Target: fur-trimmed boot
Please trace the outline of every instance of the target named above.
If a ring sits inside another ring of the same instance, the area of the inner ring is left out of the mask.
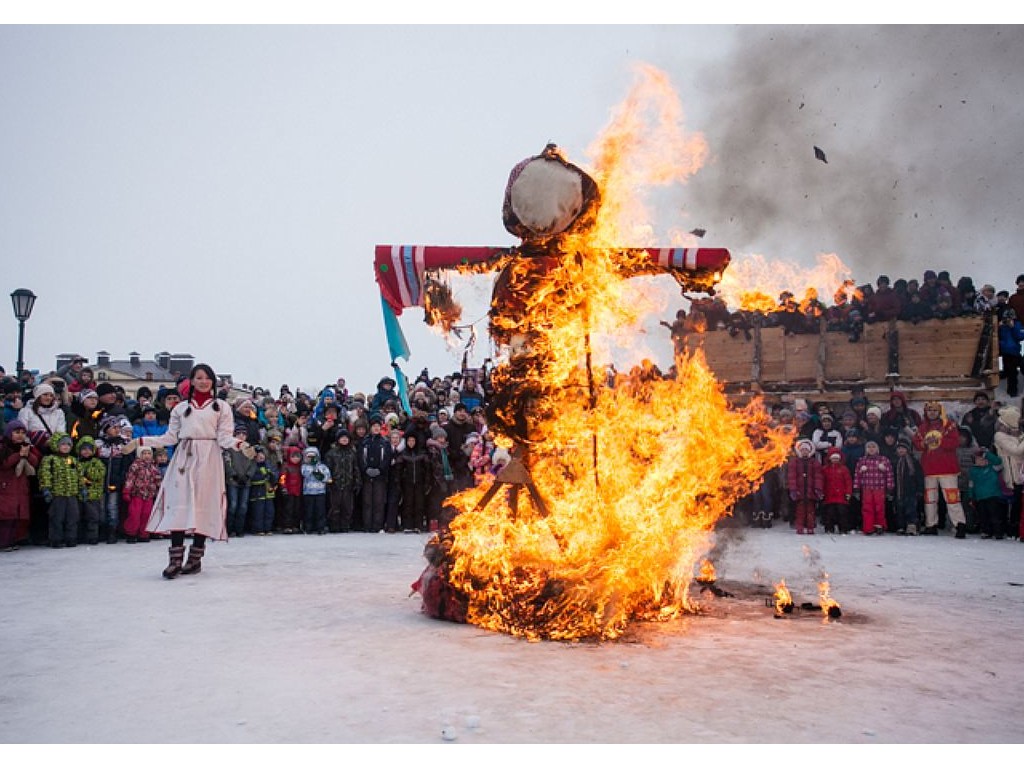
[[[163,577],[167,579],[172,579],[182,573],[182,565],[184,557],[185,546],[169,546],[169,563],[162,573]]]
[[[205,552],[205,545],[200,547],[191,544],[189,549],[189,553],[187,561],[180,571],[182,575],[194,574],[201,572],[201,560]]]

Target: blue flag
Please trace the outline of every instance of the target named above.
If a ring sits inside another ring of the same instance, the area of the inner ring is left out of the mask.
[[[391,364],[395,371],[395,376],[401,404],[407,414],[411,414],[411,407],[408,394],[408,383],[406,377],[396,362],[399,359],[409,360],[410,352],[407,342],[396,315],[382,296],[381,301]]]

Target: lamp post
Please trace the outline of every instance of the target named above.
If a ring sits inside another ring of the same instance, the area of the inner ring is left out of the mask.
[[[16,289],[11,295],[14,314],[19,323],[18,353],[17,366],[17,377],[20,384],[24,367],[24,333],[25,323],[30,317],[37,296],[29,289]]]

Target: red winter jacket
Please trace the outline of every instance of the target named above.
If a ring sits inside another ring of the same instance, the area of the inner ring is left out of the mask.
[[[955,422],[943,415],[935,421],[924,417],[913,438],[914,449],[921,452],[920,461],[925,476],[948,475],[958,475],[960,471],[957,450],[960,441],[959,430]],[[937,433],[939,440],[937,445],[933,444],[933,439],[928,437],[930,433]]]
[[[823,468],[824,490],[824,496],[823,503],[828,504],[846,504],[853,490],[853,483],[851,473],[843,461],[835,462],[828,461]]]
[[[787,470],[787,479],[790,496],[794,501],[807,500],[820,500],[823,496],[823,476],[822,467],[815,456],[805,459],[799,456],[794,456],[789,459]]]
[[[302,496],[302,491],[303,483],[301,471],[301,463],[293,463],[290,460],[293,455],[299,455],[301,458],[301,450],[296,446],[289,446],[286,450],[285,459],[285,463],[281,471],[281,484],[285,494],[291,496]]]

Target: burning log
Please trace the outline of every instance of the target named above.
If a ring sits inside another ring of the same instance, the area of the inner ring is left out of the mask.
[[[701,586],[700,593],[709,592],[717,597],[733,597],[733,594],[717,586],[716,582],[717,578],[715,569],[710,560],[704,559],[701,564],[698,575],[695,580]]]
[[[824,620],[837,619],[843,615],[839,604],[830,595],[830,586],[827,578],[827,574],[824,574],[825,578],[818,583],[819,593],[820,608],[824,615]]]
[[[794,605],[791,593],[787,587],[784,579],[775,585],[774,602],[775,618],[781,618],[785,615],[791,614],[794,609]]]

